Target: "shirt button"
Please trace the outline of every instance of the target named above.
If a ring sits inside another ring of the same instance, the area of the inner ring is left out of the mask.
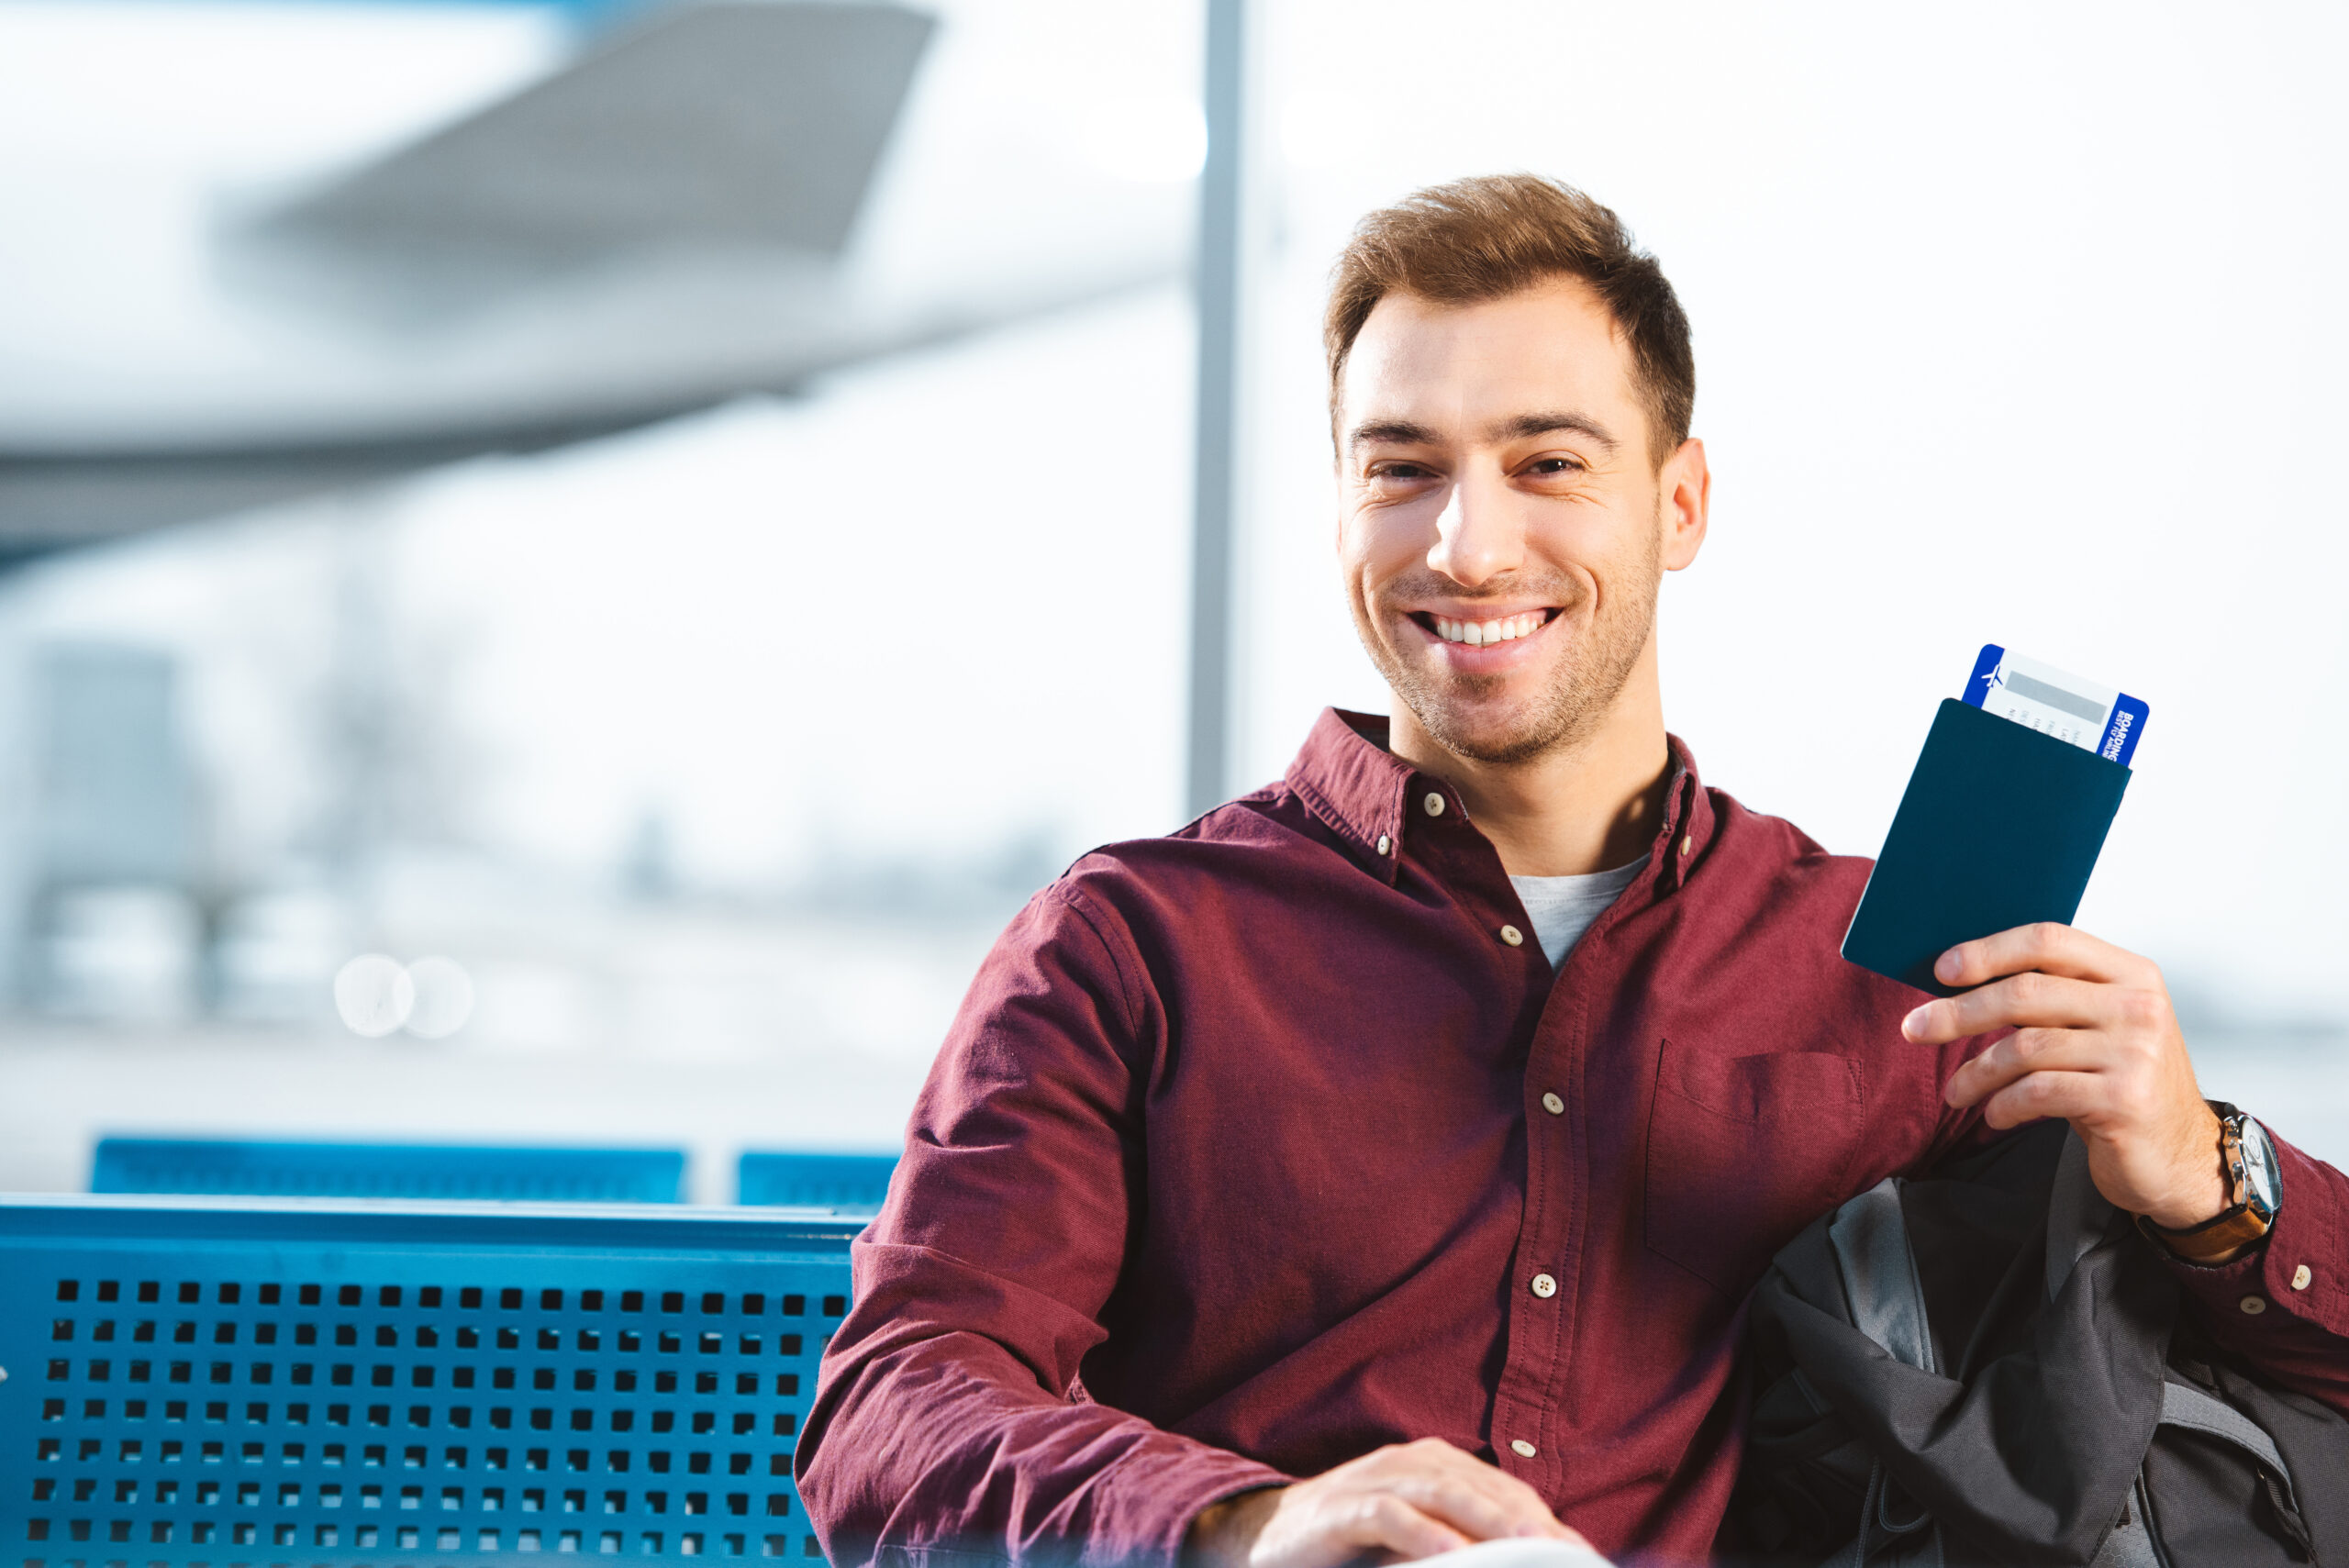
[[[1545,1092],[1542,1096],[1541,1103],[1546,1111],[1554,1116],[1563,1114],[1564,1104],[1562,1098],[1555,1092]]]
[[[1505,924],[1499,929],[1498,935],[1505,943],[1512,947],[1521,946],[1524,939],[1520,930],[1513,925]]]
[[[1511,1440],[1510,1448],[1518,1456],[1530,1459],[1536,1456],[1537,1451],[1535,1445],[1522,1439]]]
[[[2251,1295],[2242,1298],[2239,1304],[2241,1311],[2247,1315],[2255,1316],[2265,1312],[2268,1305],[2263,1296]]]
[[[1553,1296],[1558,1287],[1553,1276],[1545,1273],[1535,1274],[1531,1283],[1531,1289],[1537,1297],[1546,1299]]]
[[[2290,1281],[2290,1287],[2296,1291],[2305,1291],[2312,1281],[2312,1273],[2309,1266],[2304,1263],[2297,1268]]]
[[[1375,848],[1377,854],[1383,857],[1388,855],[1391,851],[1391,840],[1389,836],[1382,834],[1377,840]]]
[[[1431,817],[1441,817],[1445,807],[1445,803],[1442,795],[1437,792],[1431,792],[1424,796],[1422,805],[1426,814]]]
[[[1679,851],[1681,855],[1685,856],[1690,853],[1693,846],[1693,835],[1684,835],[1679,847]]]

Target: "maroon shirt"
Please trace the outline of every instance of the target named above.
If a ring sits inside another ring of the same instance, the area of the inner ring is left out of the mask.
[[[1682,745],[1646,867],[1553,973],[1496,852],[1450,788],[1382,750],[1383,721],[1326,713],[1283,782],[1228,805],[1170,838],[1116,846],[1083,859],[1017,917],[983,967],[920,1095],[887,1206],[855,1250],[856,1304],[829,1343],[798,1459],[801,1494],[834,1564],[953,1552],[1168,1564],[1199,1509],[1238,1491],[1318,1473],[1380,1445],[1436,1435],[1518,1474],[1604,1551],[1703,1558],[1723,1516],[1742,1441],[1741,1304],[1776,1251],[1813,1218],[1892,1173],[1915,1173],[1981,1129],[1940,1094],[1973,1043],[1915,1048],[1898,1029],[1920,995],[1843,962],[1837,948],[1869,869],[1701,784]],[[2349,1182],[2286,1150],[2286,1209],[2267,1251],[2223,1270],[2180,1270],[2215,1332],[2301,1387],[2349,1398]],[[2275,1307],[2254,1318],[2235,1304],[2255,1291]],[[2299,1292],[2288,1281],[2302,1258],[2319,1277]]]

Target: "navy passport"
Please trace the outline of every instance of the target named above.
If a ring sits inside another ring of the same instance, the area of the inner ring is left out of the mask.
[[[2071,922],[2132,774],[2129,767],[1959,700],[1943,700],[1841,949],[1844,958],[1875,973],[1942,996],[1955,994],[1932,974],[1936,959],[1956,944],[2033,921]]]

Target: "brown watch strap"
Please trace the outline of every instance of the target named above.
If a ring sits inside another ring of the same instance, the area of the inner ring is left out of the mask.
[[[2222,1173],[2228,1178],[2232,1207],[2202,1224],[2177,1230],[2165,1229],[2140,1215],[2137,1222],[2146,1234],[2173,1253],[2190,1262],[2211,1262],[2267,1235],[2272,1221],[2251,1205],[2244,1174],[2242,1144],[2234,1123],[2223,1118],[2232,1107],[2213,1106],[2222,1112],[2220,1156]]]
[[[2267,1235],[2271,1224],[2247,1204],[2240,1204],[2203,1224],[2182,1230],[2170,1230],[2139,1216],[2140,1228],[2152,1239],[2176,1256],[2194,1262],[2212,1262]]]

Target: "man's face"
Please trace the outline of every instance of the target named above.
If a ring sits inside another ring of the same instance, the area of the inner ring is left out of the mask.
[[[1658,471],[1652,458],[1647,417],[1633,391],[1630,353],[1600,301],[1580,280],[1561,278],[1505,298],[1458,307],[1393,294],[1377,304],[1355,341],[1341,384],[1337,419],[1341,566],[1358,632],[1383,675],[1432,739],[1460,756],[1497,764],[1518,762],[1593,733],[1649,651],[1660,573],[1692,561],[1704,530],[1706,477],[1701,445],[1690,440]]]

